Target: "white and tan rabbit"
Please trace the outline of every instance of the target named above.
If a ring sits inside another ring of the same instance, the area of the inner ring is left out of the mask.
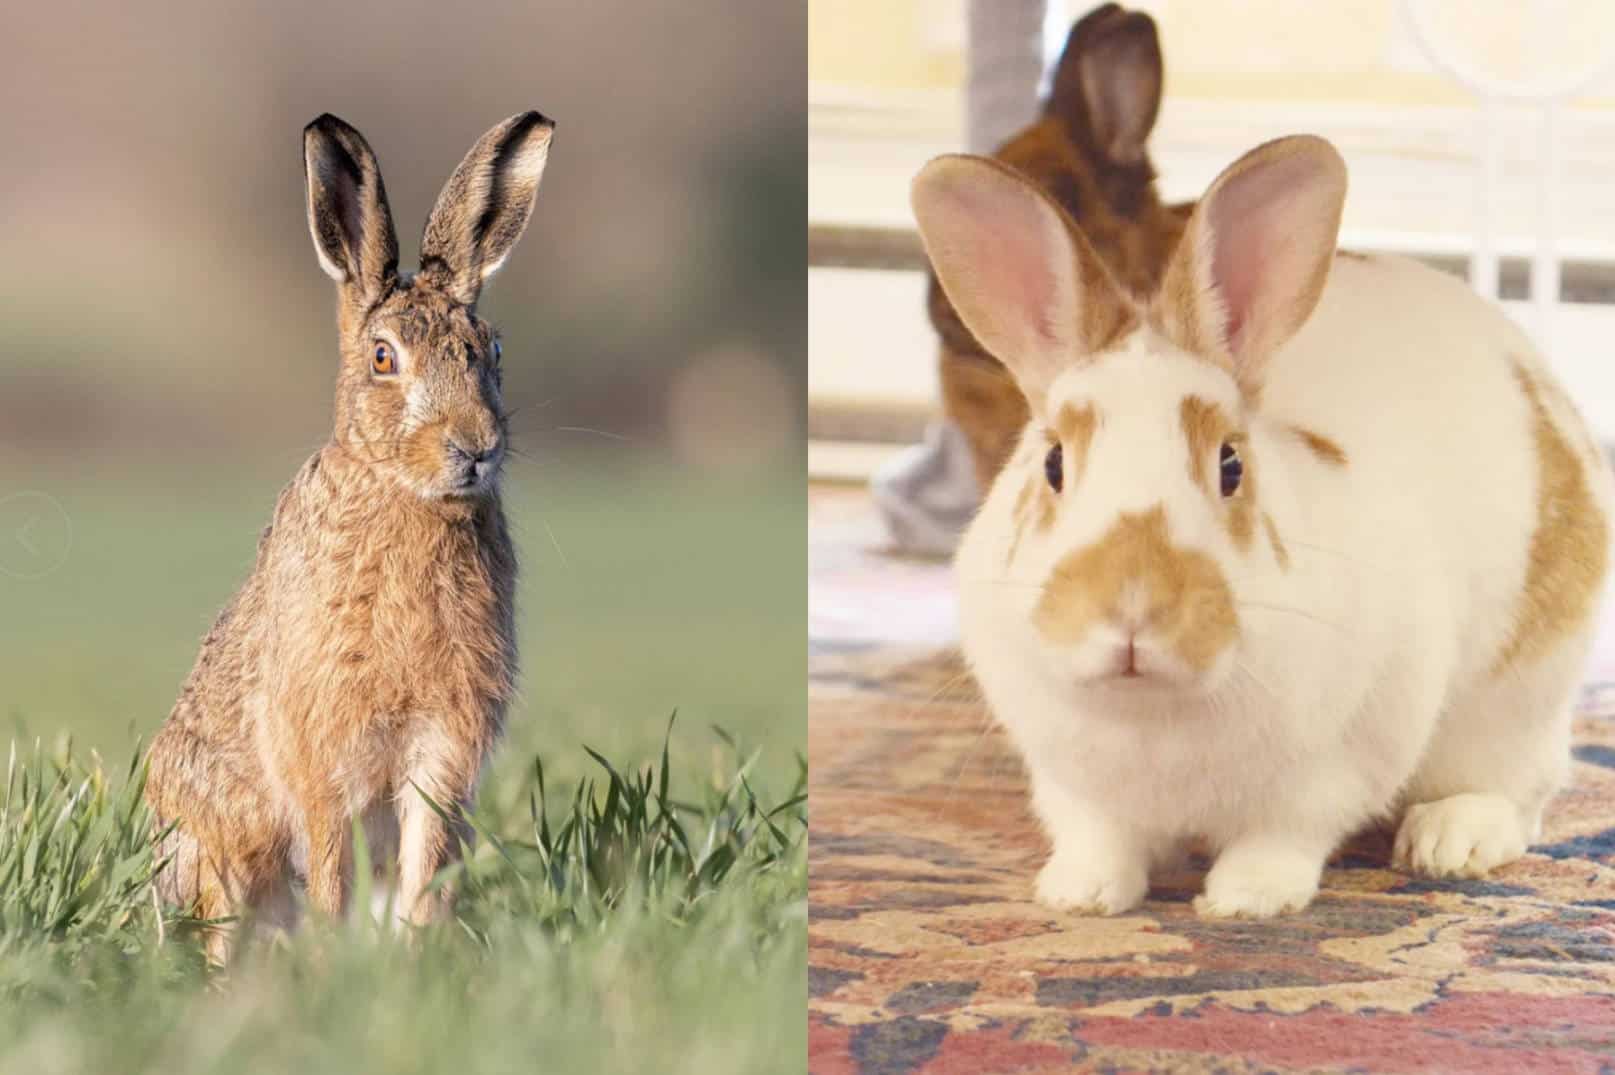
[[[308,219],[319,262],[337,283],[339,348],[334,432],[280,495],[250,576],[208,634],[176,705],[151,747],[146,795],[161,823],[176,825],[161,850],[171,860],[158,880],[163,897],[211,919],[285,901],[295,875],[305,877],[309,903],[329,915],[343,911],[352,881],[351,817],[362,817],[379,855],[397,849],[399,914],[421,923],[443,911],[445,896],[426,892],[434,873],[457,852],[457,835],[415,789],[431,794],[448,812],[470,803],[485,759],[501,731],[516,675],[513,597],[517,567],[498,492],[508,432],[500,392],[500,343],[475,308],[482,283],[502,263],[529,222],[554,126],[537,112],[526,112],[495,126],[476,143],[445,185],[426,224],[419,273],[399,273],[395,230],[375,156],[359,132],[333,116],[321,116],[304,131]],[[230,940],[222,929],[209,938],[210,956],[223,960]]]
[[[1346,168],[1329,143],[1303,135],[1262,145],[1223,172],[1199,203],[1155,297],[1130,301],[1062,210],[1020,176],[982,157],[939,157],[916,177],[912,202],[938,276],[968,327],[1014,372],[1033,417],[960,549],[957,564],[964,650],[992,708],[1027,761],[1034,803],[1053,844],[1035,887],[1044,903],[1090,912],[1121,913],[1145,899],[1150,871],[1191,838],[1205,840],[1216,858],[1195,906],[1206,916],[1266,916],[1308,905],[1328,856],[1347,835],[1374,819],[1399,820],[1394,859],[1422,875],[1475,877],[1518,857],[1539,834],[1543,806],[1567,774],[1571,702],[1589,645],[1606,566],[1612,478],[1586,428],[1523,333],[1460,281],[1407,260],[1336,255]]]

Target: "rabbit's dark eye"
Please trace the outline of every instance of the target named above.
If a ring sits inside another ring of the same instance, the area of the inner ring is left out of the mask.
[[[1243,474],[1243,464],[1236,447],[1226,442],[1221,446],[1220,461],[1220,470],[1221,492],[1223,497],[1230,497],[1238,490]]]
[[[385,341],[377,340],[374,344],[374,348],[372,360],[372,369],[375,374],[382,375],[394,375],[397,371],[397,360],[393,347]]]
[[[1059,443],[1055,443],[1050,449],[1044,460],[1045,475],[1050,486],[1057,492],[1061,491],[1063,484],[1063,457],[1062,448]]]
[[[491,350],[494,362],[498,363],[502,356],[502,345],[500,340],[494,339]]]

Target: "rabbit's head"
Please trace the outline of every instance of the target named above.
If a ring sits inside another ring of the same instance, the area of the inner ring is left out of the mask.
[[[1210,691],[1224,680],[1240,638],[1241,587],[1272,557],[1262,498],[1266,446],[1259,401],[1268,361],[1307,320],[1322,294],[1333,256],[1345,190],[1345,165],[1321,138],[1297,137],[1266,144],[1231,166],[1208,188],[1154,298],[1135,302],[1120,289],[1071,219],[1039,188],[999,162],[965,156],[941,157],[923,168],[913,185],[913,205],[935,271],[970,330],[1009,368],[1028,401],[1031,420],[975,525],[992,536],[991,566],[972,565],[982,578],[967,577],[961,552],[961,599],[1054,679],[1073,689],[1094,685]]]
[[[524,112],[494,127],[475,144],[443,187],[425,226],[419,272],[399,273],[397,239],[376,157],[359,132],[333,115],[322,115],[304,130],[308,222],[319,262],[338,285],[341,364],[337,385],[335,441],[346,451],[416,495],[433,500],[467,500],[488,496],[495,488],[506,448],[507,430],[500,389],[501,343],[491,326],[477,315],[476,304],[483,281],[499,268],[528,224],[555,124],[536,112]]]

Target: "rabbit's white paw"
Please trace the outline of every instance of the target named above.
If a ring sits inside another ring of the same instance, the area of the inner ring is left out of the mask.
[[[1316,895],[1322,862],[1314,857],[1276,848],[1245,850],[1235,847],[1223,853],[1207,876],[1204,893],[1194,900],[1195,911],[1203,917],[1222,918],[1264,918],[1304,909]]]
[[[1434,877],[1459,877],[1476,878],[1523,855],[1528,843],[1518,808],[1507,798],[1489,794],[1462,794],[1427,803],[1415,804],[1408,809],[1397,833],[1392,862],[1413,872]]]
[[[1148,874],[1143,862],[1128,862],[1109,855],[1060,854],[1056,852],[1039,872],[1036,883],[1036,894],[1039,902],[1052,908],[1087,914],[1114,915],[1133,909],[1143,901],[1148,889]]]

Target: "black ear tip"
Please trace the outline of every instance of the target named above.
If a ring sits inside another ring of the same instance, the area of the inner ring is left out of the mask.
[[[333,139],[350,140],[357,137],[358,132],[348,123],[331,113],[327,112],[317,117],[304,128],[305,139],[312,135],[321,135]]]
[[[1144,12],[1133,12],[1105,27],[1096,36],[1096,43],[1104,45],[1118,42],[1139,49],[1159,51],[1159,38],[1156,25],[1152,17]]]
[[[536,110],[530,110],[515,117],[511,127],[517,132],[524,134],[529,131],[537,129],[553,132],[557,125],[555,120]]]

